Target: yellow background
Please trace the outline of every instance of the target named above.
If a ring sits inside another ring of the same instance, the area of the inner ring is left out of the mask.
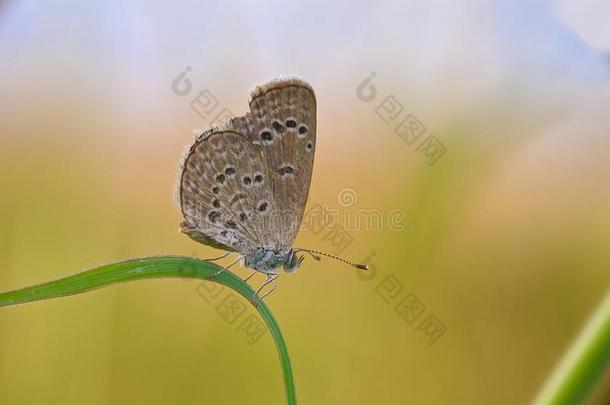
[[[194,242],[178,232],[179,214],[171,195],[181,150],[193,140],[192,128],[210,125],[211,116],[199,117],[189,105],[199,92],[208,88],[223,107],[241,116],[246,110],[250,86],[280,74],[298,74],[313,84],[318,98],[318,139],[309,207],[322,203],[352,218],[360,210],[378,210],[385,219],[382,230],[348,230],[353,241],[341,255],[358,262],[373,254],[373,280],[364,282],[353,269],[331,260],[306,260],[298,273],[281,276],[278,289],[268,301],[281,326],[290,350],[300,404],[516,404],[530,401],[607,289],[609,280],[610,194],[609,123],[610,87],[607,49],[569,22],[573,12],[551,2],[514,5],[510,2],[309,2],[301,4],[240,2],[65,2],[58,4],[15,1],[0,2],[0,290],[9,290],[56,278],[100,264],[146,255],[180,254],[210,257],[220,253]],[[275,404],[283,401],[279,364],[269,333],[253,345],[197,293],[197,281],[155,280],[115,286],[78,296],[0,310],[0,404]],[[446,146],[446,154],[431,167],[420,150],[403,142],[375,112],[380,101],[391,94],[413,115]],[[379,294],[379,285],[390,275],[404,286],[398,300],[412,292],[427,309],[409,326]],[[433,345],[416,326],[428,314],[434,314],[447,330]],[[320,234],[303,230],[295,245],[333,253],[334,247]],[[182,98],[172,92],[172,80],[189,65],[192,91]],[[368,104],[357,97],[356,87],[373,71],[377,98]],[[392,211],[406,211],[403,232],[387,226]],[[346,188],[354,191],[358,200],[344,208],[337,196]],[[610,385],[606,382],[595,395],[602,398]]]

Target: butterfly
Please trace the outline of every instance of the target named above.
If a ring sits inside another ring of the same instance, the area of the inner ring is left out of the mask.
[[[326,253],[292,247],[302,221],[310,187],[316,146],[316,95],[311,85],[296,77],[273,79],[257,86],[251,91],[249,105],[250,111],[243,116],[231,118],[206,130],[186,149],[179,167],[176,196],[182,215],[180,230],[195,241],[229,252],[237,252],[247,268],[268,275],[260,290],[278,277],[280,268],[288,273],[296,271],[304,259],[301,250],[318,260],[323,255],[335,258],[361,269],[366,269],[366,265],[358,265]]]

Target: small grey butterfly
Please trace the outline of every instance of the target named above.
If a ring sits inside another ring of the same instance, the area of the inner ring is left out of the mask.
[[[297,253],[304,250],[319,261],[319,254],[336,258],[361,269],[366,269],[365,265],[357,265],[325,253],[291,247],[302,220],[311,182],[316,142],[316,98],[313,88],[303,80],[294,77],[272,80],[256,87],[251,93],[249,104],[250,110],[245,116],[232,118],[204,131],[185,152],[180,168],[177,189],[177,198],[182,214],[181,231],[198,242],[230,252],[238,252],[245,265],[268,276],[262,287],[276,278],[280,268],[287,272],[296,272],[304,258]]]

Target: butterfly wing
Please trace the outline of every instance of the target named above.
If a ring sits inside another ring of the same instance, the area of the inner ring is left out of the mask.
[[[183,217],[181,230],[196,241],[221,249],[244,252],[261,243],[254,229],[249,223],[254,215],[253,209],[254,201],[261,199],[271,200],[271,193],[259,188],[254,192],[254,173],[258,173],[264,165],[263,158],[260,152],[244,135],[229,128],[213,128],[203,133],[187,151],[182,166],[179,182],[178,197]]]
[[[253,143],[261,146],[267,173],[273,195],[273,203],[270,221],[272,225],[264,239],[267,246],[281,251],[291,247],[300,227],[309,192],[315,152],[316,132],[316,100],[314,91],[310,85],[297,78],[272,80],[255,88],[251,93],[250,108],[251,112],[246,116],[248,124],[248,134]]]
[[[258,87],[251,93],[250,112],[243,117],[234,118],[201,134],[194,145],[187,150],[181,168],[177,197],[184,217],[180,228],[194,240],[218,248],[246,253],[261,247],[282,250],[291,246],[298,232],[307,199],[311,178],[315,148],[316,120],[316,104],[314,92],[308,84],[298,79],[273,80]]]

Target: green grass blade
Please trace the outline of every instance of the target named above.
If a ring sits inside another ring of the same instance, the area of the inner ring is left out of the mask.
[[[78,294],[117,283],[136,280],[167,277],[180,278],[195,278],[212,281],[231,288],[247,299],[259,312],[272,335],[279,355],[285,388],[287,405],[296,405],[296,395],[291,365],[286,345],[277,322],[268,308],[263,301],[256,297],[255,292],[249,285],[240,278],[229,271],[223,271],[215,277],[211,276],[223,268],[212,263],[190,257],[174,256],[160,256],[135,259],[98,267],[60,279],[13,291],[0,293],[0,307],[14,305]]]
[[[579,336],[565,355],[561,362],[549,379],[535,402],[535,405],[562,405],[582,403],[607,368],[610,363],[610,291],[606,298],[584,328]]]

